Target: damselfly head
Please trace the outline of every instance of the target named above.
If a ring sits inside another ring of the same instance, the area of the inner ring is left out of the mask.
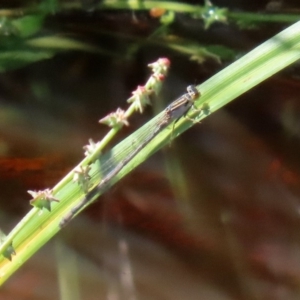
[[[199,91],[198,90],[195,85],[190,85],[187,87],[187,91],[191,99],[194,100],[200,96],[201,95]]]

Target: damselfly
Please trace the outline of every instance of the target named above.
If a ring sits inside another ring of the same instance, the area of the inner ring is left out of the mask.
[[[68,224],[73,217],[82,209],[87,205],[91,203],[96,196],[105,190],[113,178],[155,137],[160,131],[173,122],[176,123],[181,117],[186,115],[190,108],[194,106],[194,100],[200,97],[200,93],[195,86],[187,86],[187,92],[177,99],[170,104],[164,111],[162,116],[155,125],[153,130],[140,141],[138,146],[122,160],[115,165],[102,179],[99,184],[86,194],[84,198],[69,211],[62,219],[60,223],[60,227],[63,227]]]

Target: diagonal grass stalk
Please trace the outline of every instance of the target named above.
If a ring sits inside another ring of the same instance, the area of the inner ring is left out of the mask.
[[[205,107],[205,111],[211,114],[253,87],[296,61],[300,58],[300,22],[297,22],[244,56],[197,87],[203,95],[194,103],[198,108]],[[60,203],[53,203],[52,213],[45,212],[41,215],[36,214],[36,208],[32,209],[17,226],[18,234],[14,236],[14,230],[8,235],[6,240],[2,245],[0,251],[4,251],[12,241],[16,254],[11,261],[2,256],[0,258],[0,265],[1,271],[0,284],[6,281],[19,267],[60,230],[58,225],[61,219],[74,205],[80,201],[83,195],[79,187],[71,181],[66,181],[62,186],[59,182],[60,189],[53,195],[59,199]],[[91,172],[91,179],[94,185],[100,182],[101,164],[112,158],[116,158],[116,164],[135,146],[137,139],[156,124],[157,118],[161,118],[161,113],[100,158],[100,164],[93,164]],[[172,132],[171,126],[163,130],[137,155],[132,159],[112,181],[111,185],[115,183],[159,149],[168,143]],[[173,138],[180,134],[193,125],[190,120],[182,118],[174,126]],[[197,112],[190,110],[189,118],[197,117]],[[199,120],[205,118],[208,114],[200,114]]]

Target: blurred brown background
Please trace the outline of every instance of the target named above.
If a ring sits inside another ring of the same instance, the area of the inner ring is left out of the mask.
[[[68,299],[67,294],[71,292],[79,299],[211,299],[215,300],[236,299],[300,299],[300,178],[299,65],[295,64],[252,90],[188,131],[131,173],[64,229],[56,238],[46,245],[9,279],[0,292],[0,299]],[[149,12],[115,11],[98,11],[93,9],[94,2],[82,1],[82,9],[59,13],[47,18],[44,34],[66,34],[70,37],[109,51],[112,55],[93,54],[77,51],[66,51],[46,60],[0,74],[0,226],[8,232],[30,210],[28,190],[49,189],[83,158],[82,146],[91,138],[98,141],[108,130],[97,122],[100,118],[119,107],[126,107],[126,100],[137,86],[144,84],[150,73],[146,66],[160,57],[169,57],[172,65],[161,94],[154,105],[162,107],[185,91],[186,85],[200,83],[231,63],[232,59],[223,58],[221,64],[212,59],[199,64],[184,54],[145,40],[160,24]],[[197,41],[201,45],[222,45],[232,50],[238,56],[249,51],[285,27],[277,24],[263,24],[256,28],[242,30],[233,24],[215,23],[205,32],[202,21],[178,13],[169,33],[181,38]],[[259,11],[267,8],[268,2],[243,1],[226,3],[220,1],[214,4],[234,9]],[[133,116],[130,127],[122,130],[118,139],[128,135],[152,116],[153,112],[148,108],[145,114]],[[297,11],[296,3],[281,1],[281,11]]]

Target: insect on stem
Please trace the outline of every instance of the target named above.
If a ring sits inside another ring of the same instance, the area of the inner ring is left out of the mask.
[[[187,92],[174,101],[164,110],[162,118],[159,119],[152,132],[149,133],[131,153],[117,164],[112,170],[105,175],[98,185],[86,194],[84,198],[69,211],[61,220],[59,225],[61,228],[67,225],[75,215],[87,205],[93,202],[94,197],[95,197],[100,193],[106,190],[109,185],[114,177],[151,141],[156,137],[159,132],[167,126],[174,121],[174,124],[182,117],[186,115],[190,108],[195,106],[194,105],[195,100],[202,95],[200,93],[195,86],[191,85],[187,87]]]

